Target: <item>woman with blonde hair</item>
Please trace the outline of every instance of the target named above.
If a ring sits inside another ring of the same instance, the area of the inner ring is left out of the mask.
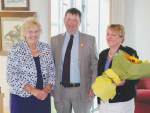
[[[134,97],[137,96],[136,85],[137,84],[139,80],[127,80],[123,79],[120,84],[112,83],[117,86],[116,89],[116,94],[114,98],[109,100],[105,103],[103,103],[98,97],[98,102],[100,110],[100,113],[134,113],[134,107],[135,109],[134,101]],[[133,55],[138,58],[137,54],[135,50],[131,48],[126,46],[122,46],[123,41],[124,43],[125,37],[125,29],[122,25],[118,24],[111,24],[109,27],[108,25],[107,34],[106,40],[109,47],[109,48],[104,50],[99,54],[98,71],[98,76],[102,75],[102,73],[112,66],[112,60],[114,55],[117,54],[118,50],[121,50],[127,53],[132,56]]]
[[[22,26],[21,32],[24,38],[24,40],[10,47],[9,53],[7,61],[7,81],[10,87],[10,112],[13,113],[51,113],[50,102],[50,95],[49,93],[51,89],[52,85],[54,85],[56,76],[55,75],[55,67],[51,50],[50,46],[47,44],[39,41],[41,30],[42,32],[41,26],[37,19],[34,17],[28,17],[24,22]]]

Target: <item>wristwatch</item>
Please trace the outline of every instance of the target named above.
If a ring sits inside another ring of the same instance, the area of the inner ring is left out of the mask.
[[[50,91],[45,85],[45,89],[49,92],[47,93],[50,93]]]

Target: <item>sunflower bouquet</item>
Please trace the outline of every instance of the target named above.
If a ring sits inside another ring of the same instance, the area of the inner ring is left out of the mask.
[[[92,88],[95,94],[96,95],[101,98],[103,102],[105,102],[109,100],[109,99],[113,99],[116,94],[116,85],[111,84],[114,82],[115,82],[119,84],[123,79],[131,80],[135,80],[143,78],[149,78],[150,76],[150,63],[147,62],[149,61],[145,61],[139,60],[139,59],[129,55],[125,52],[121,50],[119,50],[117,56],[116,54],[113,58],[112,65],[111,69],[106,70],[100,77],[97,77],[95,82],[93,83]]]

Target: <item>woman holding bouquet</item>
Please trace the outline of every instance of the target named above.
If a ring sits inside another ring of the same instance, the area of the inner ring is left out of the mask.
[[[98,102],[100,109],[100,113],[134,113],[134,107],[135,109],[134,101],[134,97],[137,96],[136,85],[137,84],[139,80],[127,80],[123,79],[120,84],[114,83],[113,84],[117,86],[116,89],[116,94],[114,98],[112,100],[110,99],[105,103],[101,101],[101,100],[98,96]],[[118,50],[121,50],[127,53],[132,56],[133,55],[138,58],[137,54],[135,50],[131,48],[126,46],[127,47],[122,46],[123,41],[124,43],[125,37],[125,30],[123,26],[119,24],[110,24],[112,25],[108,26],[107,33],[107,38],[106,36],[107,43],[109,47],[109,49],[106,49],[101,52],[99,56],[98,69],[98,76],[103,75],[101,74],[107,70],[107,69],[111,68],[112,64],[112,60],[114,55],[117,54]]]

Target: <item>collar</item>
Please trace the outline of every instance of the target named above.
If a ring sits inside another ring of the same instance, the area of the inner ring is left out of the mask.
[[[103,58],[107,58],[108,53],[110,49],[111,48],[107,48],[107,49],[103,51],[102,59]],[[123,50],[124,48],[121,44],[117,51],[120,49]]]
[[[78,31],[73,35],[75,39],[76,38],[79,36],[79,31]],[[70,38],[71,35],[66,31],[66,38]]]
[[[23,43],[24,48],[28,50],[29,52],[30,50],[27,43],[25,39],[24,38]],[[40,48],[40,43],[41,42],[37,41],[37,48],[39,52],[40,50],[39,51]]]

